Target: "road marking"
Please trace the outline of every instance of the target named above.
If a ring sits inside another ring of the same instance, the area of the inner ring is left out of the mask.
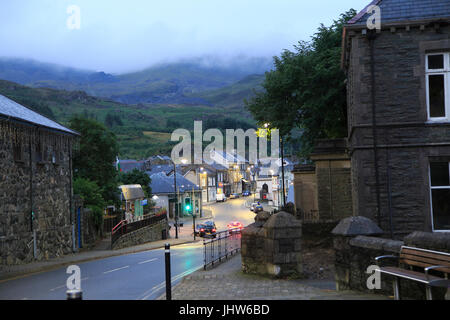
[[[158,260],[158,258],[154,258],[152,259],[151,259],[139,262],[138,264],[142,264],[150,262],[157,260]]]
[[[54,291],[59,289],[64,288],[68,285],[65,284],[51,289],[50,290],[50,291]],[[84,281],[88,279],[88,277],[84,277],[86,278],[83,278],[79,281]]]
[[[151,289],[145,292],[140,296],[144,296],[141,298],[138,297],[137,300],[146,300],[157,292],[165,287],[165,281],[155,286]],[[198,266],[197,266],[186,271],[171,278],[171,283],[172,283],[185,276],[189,275],[189,274],[194,272],[201,268],[203,268],[203,264]]]
[[[125,266],[120,268],[118,268],[111,270],[103,272],[103,274],[105,274],[113,272],[124,269],[129,267],[129,265]]]

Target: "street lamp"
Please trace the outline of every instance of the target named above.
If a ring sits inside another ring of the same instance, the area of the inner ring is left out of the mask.
[[[178,213],[179,209],[178,198],[178,193],[176,179],[176,165],[174,161],[172,161],[173,165],[174,173],[174,183],[175,201],[175,221],[176,239],[178,239]],[[183,158],[181,161],[184,164],[188,163],[187,162],[187,160]]]

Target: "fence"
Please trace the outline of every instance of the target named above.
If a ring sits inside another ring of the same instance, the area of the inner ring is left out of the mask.
[[[239,228],[235,229],[232,229],[228,231],[224,231],[213,234],[210,239],[203,239],[204,253],[204,269],[206,270],[207,266],[212,265],[217,262],[219,262],[223,259],[227,259],[229,255],[233,255],[234,253],[239,251],[241,247],[241,233]]]
[[[144,227],[155,224],[160,221],[167,219],[167,215],[163,213],[158,215],[153,215],[149,217],[144,216],[144,219],[129,223],[125,220],[120,221],[117,225],[112,228],[111,235],[111,248],[115,242],[123,235],[137,230]]]
[[[103,221],[103,232],[106,233],[110,233],[111,231],[114,227],[115,226],[123,220],[123,213],[118,213],[120,214],[104,216]]]

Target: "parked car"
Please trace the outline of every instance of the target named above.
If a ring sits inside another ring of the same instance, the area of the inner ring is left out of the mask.
[[[239,198],[239,194],[238,193],[234,193],[230,195],[230,199],[232,199]]]
[[[229,233],[237,232],[241,232],[242,228],[243,230],[243,224],[238,221],[232,221],[234,222],[230,222],[227,226],[227,230],[228,228]]]
[[[264,210],[263,206],[258,204],[259,205],[256,205],[253,211],[255,212],[253,213],[257,213]]]
[[[250,196],[251,192],[250,194],[250,191],[247,190],[243,192],[242,195],[245,196]]]
[[[199,224],[196,225],[195,234],[201,237],[207,237],[207,236],[215,238],[216,236],[216,232],[217,232],[215,223],[212,221],[206,221],[205,223]]]
[[[225,194],[221,193],[222,194],[217,194],[216,197],[216,202],[225,202],[227,200]]]
[[[252,211],[254,211],[255,207],[261,204],[259,202],[255,202],[251,204],[250,209]]]

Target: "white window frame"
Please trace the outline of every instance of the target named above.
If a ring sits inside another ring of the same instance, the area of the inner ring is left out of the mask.
[[[426,94],[427,116],[427,121],[431,123],[446,123],[450,122],[450,52],[437,52],[435,53],[431,53],[426,55],[425,60],[425,69]],[[445,117],[430,117],[430,108],[429,85],[429,75],[444,75],[444,85],[445,107]],[[444,59],[444,69],[428,69],[428,57],[434,55],[443,55]]]
[[[450,189],[450,185],[448,186],[432,186],[431,181],[431,161],[429,164],[429,176],[430,196],[430,204],[431,222],[432,232],[450,232],[450,229],[443,229],[435,230],[434,225],[434,218],[433,207],[432,190],[443,189]],[[450,162],[448,162],[449,170],[450,173]]]

